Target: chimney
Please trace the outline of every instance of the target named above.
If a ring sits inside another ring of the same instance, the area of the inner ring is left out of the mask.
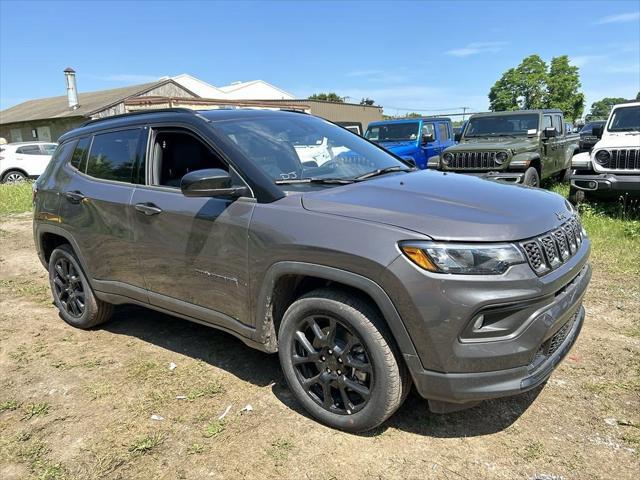
[[[64,71],[67,91],[68,104],[70,109],[74,110],[79,107],[77,92],[75,75],[75,71],[71,67],[67,67]]]

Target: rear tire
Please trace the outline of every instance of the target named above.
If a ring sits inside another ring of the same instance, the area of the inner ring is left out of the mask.
[[[540,187],[540,178],[537,170],[533,167],[529,167],[525,172],[523,180],[523,184],[528,186],[535,187]]]
[[[410,379],[405,366],[382,319],[375,309],[366,301],[341,291],[329,289],[318,289],[305,295],[293,303],[285,313],[279,329],[279,356],[284,375],[294,396],[311,415],[328,426],[350,432],[361,432],[375,428],[388,418],[400,407],[411,387]]]
[[[570,203],[576,206],[586,201],[586,192],[582,190],[577,189],[573,187],[570,187],[570,189],[568,199]]]
[[[559,181],[564,183],[568,183],[570,181],[571,175],[571,168],[567,168],[563,170],[562,170],[559,176]]]
[[[3,175],[2,179],[2,183],[15,183],[19,182],[24,181],[28,178],[27,177],[23,172],[16,170],[10,170]]]
[[[89,329],[105,322],[111,317],[113,306],[96,298],[91,288],[76,256],[70,245],[64,244],[53,250],[49,262],[49,279],[54,301],[64,321],[77,328]]]

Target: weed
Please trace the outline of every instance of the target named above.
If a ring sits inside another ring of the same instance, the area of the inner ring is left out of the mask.
[[[41,403],[34,403],[36,404],[31,403],[26,405],[23,410],[24,414],[23,419],[29,420],[29,419],[40,416],[43,416],[47,414],[51,408],[49,404],[45,402]]]
[[[128,368],[128,374],[130,377],[139,381],[143,381],[149,379],[152,375],[159,367],[156,362],[152,361],[144,360],[146,361],[137,361],[131,364]]]
[[[195,443],[194,443],[187,448],[187,454],[190,455],[194,455],[203,453],[205,450],[205,446],[201,444]]]
[[[215,381],[203,387],[196,387],[189,391],[186,398],[190,401],[203,397],[210,397],[224,392],[224,387],[217,381]]]
[[[539,441],[535,441],[528,444],[524,447],[524,451],[521,455],[523,459],[529,462],[540,458],[545,455],[546,451],[543,443]]]
[[[37,476],[38,480],[56,480],[62,478],[65,474],[64,469],[60,463],[56,464],[50,465],[43,465],[41,473]]]
[[[45,284],[28,278],[22,278],[20,279],[10,279],[0,280],[0,287],[5,288],[13,294],[21,296],[41,304],[51,304],[50,288]]]
[[[294,444],[290,441],[286,439],[277,439],[276,441],[272,442],[270,448],[267,449],[266,453],[273,459],[276,466],[281,466],[287,460],[290,453],[294,449]]]
[[[217,420],[207,425],[207,426],[203,434],[204,438],[212,438],[217,436],[223,432],[226,428],[226,423],[222,420]]]
[[[165,439],[165,435],[157,433],[145,436],[135,440],[129,447],[128,451],[135,455],[141,455],[146,454],[150,452],[155,448],[159,446],[163,443]]]
[[[8,400],[1,403],[0,404],[0,413],[6,411],[13,411],[19,408],[20,404],[18,401],[14,400]]]

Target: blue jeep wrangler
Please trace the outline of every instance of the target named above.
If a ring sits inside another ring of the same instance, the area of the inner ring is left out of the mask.
[[[437,165],[438,156],[444,149],[455,144],[451,119],[442,117],[427,117],[423,118],[413,118],[383,121],[370,123],[364,137],[381,146],[400,157],[413,161],[418,168],[423,169],[429,167],[429,159],[433,157],[432,165],[434,169]]]

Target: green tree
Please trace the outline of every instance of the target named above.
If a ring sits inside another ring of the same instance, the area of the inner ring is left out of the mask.
[[[540,56],[532,55],[525,58],[517,67],[507,70],[498,81],[494,84],[489,93],[490,107],[493,111],[502,110],[533,109],[544,108],[547,96],[547,66]]]
[[[371,106],[375,104],[375,101],[372,99],[368,97],[366,98],[362,98],[361,102],[360,100],[360,105],[362,105]]]
[[[343,103],[344,101],[342,97],[333,92],[328,92],[330,93],[320,93],[314,94],[308,97],[309,100],[330,101],[329,102]]]
[[[591,107],[589,118],[592,119],[605,119],[608,117],[611,110],[614,105],[627,101],[625,98],[617,97],[606,97],[602,99],[593,103]]]
[[[635,99],[636,100],[640,101],[640,91],[639,91],[636,96]]]
[[[549,108],[557,108],[563,111],[565,118],[573,121],[581,116],[584,109],[585,98],[583,93],[578,91],[581,86],[578,67],[570,65],[568,55],[563,55],[552,59],[547,81],[547,93],[546,106]]]

